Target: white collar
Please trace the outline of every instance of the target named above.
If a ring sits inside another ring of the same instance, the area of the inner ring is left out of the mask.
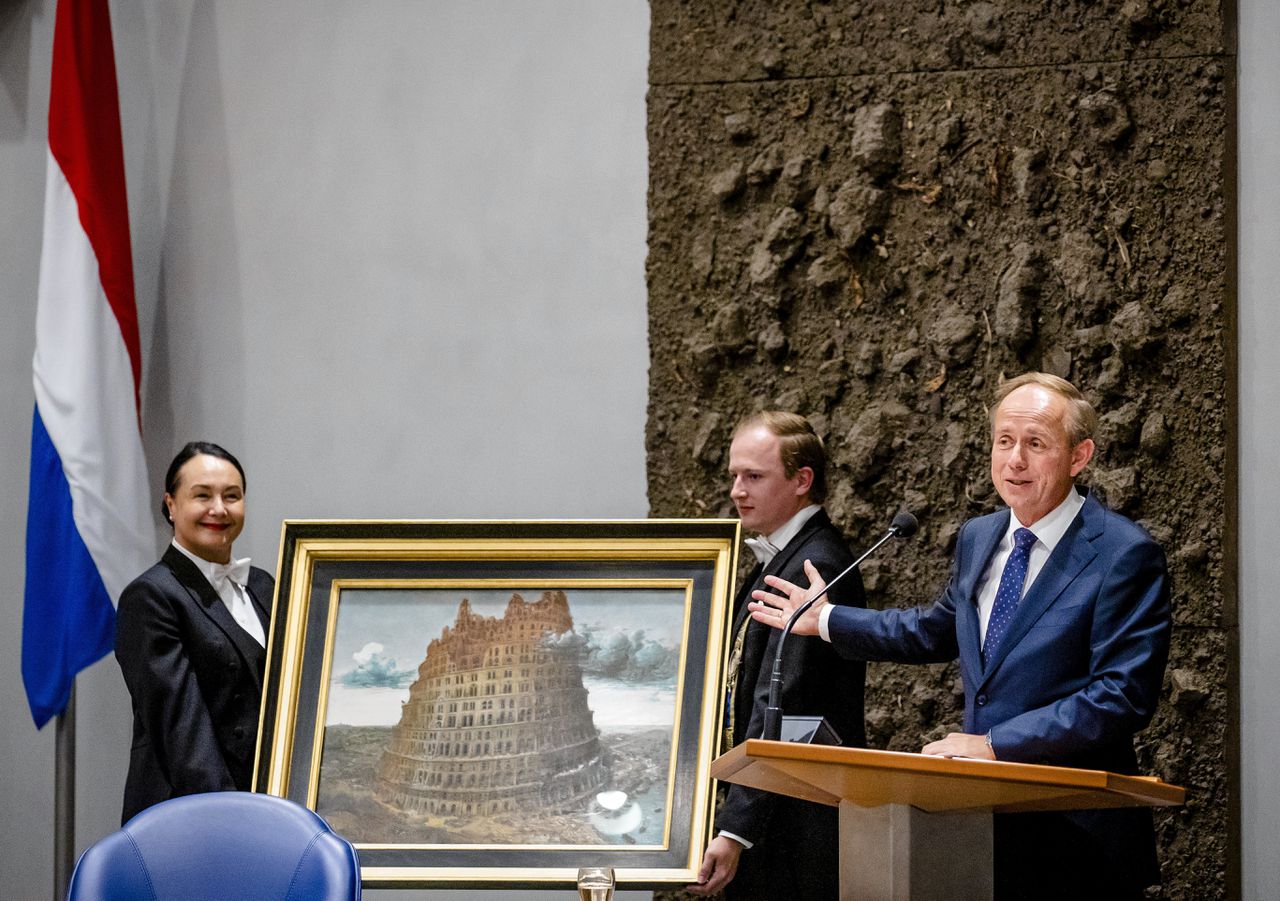
[[[216,563],[197,556],[177,542],[176,538],[171,541],[172,546],[194,563],[202,574],[216,590],[220,589],[222,582],[228,579],[240,585],[247,585],[249,567],[251,558],[245,558],[233,559],[227,564]]]
[[[811,504],[798,511],[785,523],[767,537],[769,542],[780,550],[786,547],[789,542],[795,537],[812,516],[822,509],[820,505]]]
[[[1085,503],[1085,497],[1075,490],[1074,485],[1060,504],[1027,528],[1034,533],[1038,541],[1046,546],[1051,554]],[[1014,513],[1010,510],[1010,520],[1003,541],[1008,547],[1013,545],[1013,533],[1018,529],[1023,527]]]

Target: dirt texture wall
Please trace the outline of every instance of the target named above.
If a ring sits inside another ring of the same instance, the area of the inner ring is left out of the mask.
[[[647,447],[651,513],[658,516],[735,515],[727,496],[727,447],[734,422],[751,411],[772,406],[806,413],[826,440],[832,464],[829,510],[856,550],[870,545],[901,506],[921,517],[921,535],[888,547],[863,570],[873,607],[930,602],[944,584],[958,526],[1000,505],[989,477],[987,403],[1000,377],[1038,368],[1072,379],[1102,413],[1097,456],[1081,480],[1151,531],[1166,548],[1174,581],[1175,636],[1159,714],[1138,740],[1143,769],[1189,789],[1185,808],[1156,815],[1165,886],[1154,898],[1226,898],[1231,889],[1234,620],[1230,524],[1233,514],[1231,351],[1233,15],[1213,0],[833,0],[827,3],[653,1],[649,116],[650,170],[648,271],[651,359]],[[959,727],[962,699],[956,667],[868,666],[868,734],[871,747],[908,751]]]

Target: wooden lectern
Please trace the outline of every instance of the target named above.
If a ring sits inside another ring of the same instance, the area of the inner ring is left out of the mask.
[[[1145,806],[1178,806],[1184,802],[1185,790],[1151,777],[1124,776],[1102,771],[758,740],[752,738],[713,761],[712,776],[722,780],[840,808],[841,900],[855,901],[989,901],[992,897],[992,813]],[[934,853],[946,844],[947,854]]]

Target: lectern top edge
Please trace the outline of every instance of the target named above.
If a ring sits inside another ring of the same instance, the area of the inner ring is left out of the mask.
[[[749,761],[786,761],[792,764],[811,763],[923,776],[944,776],[1069,788],[1108,791],[1143,799],[1157,806],[1180,805],[1185,801],[1185,789],[1151,777],[1130,776],[1095,770],[1033,764],[937,757],[914,753],[800,744],[750,739],[719,759],[712,773],[718,778],[726,778]]]

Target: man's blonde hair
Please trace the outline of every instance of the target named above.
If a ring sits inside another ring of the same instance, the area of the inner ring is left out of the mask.
[[[1063,398],[1066,402],[1065,425],[1072,448],[1084,441],[1092,438],[1097,428],[1098,417],[1092,406],[1075,386],[1063,378],[1045,372],[1028,372],[1003,382],[997,388],[993,404],[989,409],[989,417],[993,423],[1000,404],[1015,390],[1026,385],[1037,385]]]
[[[739,422],[733,433],[734,438],[745,430],[759,426],[764,428],[779,439],[781,460],[785,475],[788,479],[793,478],[799,469],[807,467],[813,472],[813,481],[808,493],[813,503],[821,503],[825,500],[827,491],[825,446],[805,417],[786,411],[766,410],[748,416]]]

